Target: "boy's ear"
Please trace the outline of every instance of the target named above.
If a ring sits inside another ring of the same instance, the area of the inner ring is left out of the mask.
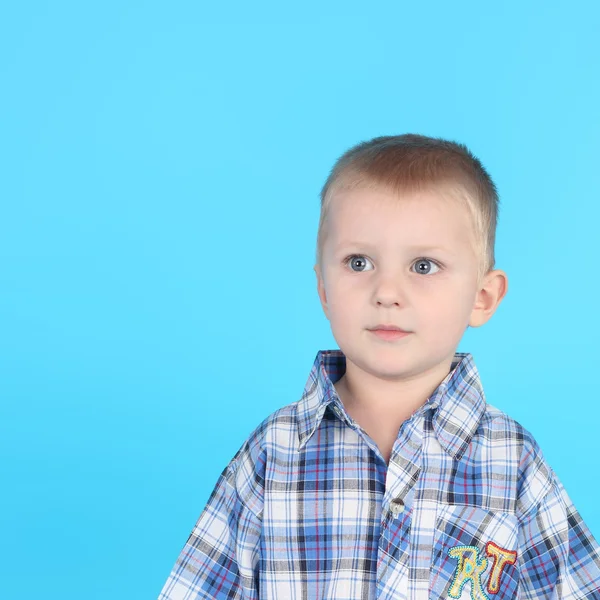
[[[328,308],[327,303],[326,292],[323,278],[321,270],[319,265],[315,264],[314,268],[317,278],[317,290],[321,305],[325,315],[328,320],[329,320]]]
[[[472,311],[469,322],[469,326],[474,327],[479,327],[484,324],[490,319],[505,296],[508,290],[508,277],[504,271],[498,269],[489,272],[484,277],[477,292],[475,304]]]

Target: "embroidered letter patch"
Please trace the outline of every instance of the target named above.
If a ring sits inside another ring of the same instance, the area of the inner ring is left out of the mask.
[[[489,600],[483,589],[481,582],[481,575],[486,568],[488,563],[486,558],[479,558],[479,549],[475,546],[457,546],[450,549],[448,553],[450,557],[458,559],[458,564],[456,570],[454,579],[448,593],[453,598],[457,599],[461,597],[463,587],[469,580],[471,583],[471,596],[472,600]]]
[[[464,585],[468,582],[472,583],[470,595],[472,600],[490,600],[482,587],[481,577],[488,565],[489,559],[479,556],[479,549],[475,546],[454,546],[448,552],[449,556],[458,560],[454,578],[448,593],[450,597],[457,599],[461,597]],[[502,548],[489,541],[486,545],[486,553],[492,560],[492,565],[486,590],[491,594],[497,594],[500,588],[500,581],[504,568],[508,565],[516,564],[517,553]]]
[[[516,563],[517,555],[516,551],[509,551],[502,548],[490,541],[486,545],[486,553],[494,560],[487,587],[488,591],[492,594],[497,594],[499,590],[500,580],[503,570],[508,565]]]

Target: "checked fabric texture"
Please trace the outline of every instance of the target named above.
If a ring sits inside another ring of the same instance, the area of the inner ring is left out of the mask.
[[[318,351],[300,400],[278,409],[257,426],[222,472],[160,594],[159,600],[223,599],[306,600],[435,599],[460,598],[464,600],[600,599],[600,549],[531,434],[515,421],[486,402],[478,371],[470,353],[456,353],[450,371],[426,403],[401,425],[388,466],[371,437],[346,413],[333,385],[345,371],[345,355],[339,350]]]

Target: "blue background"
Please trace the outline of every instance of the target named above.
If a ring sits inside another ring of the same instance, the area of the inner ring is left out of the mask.
[[[318,301],[313,263],[319,211],[318,193],[335,159],[348,147],[372,136],[408,132],[447,137],[466,143],[493,175],[501,196],[496,265],[509,275],[509,292],[489,324],[467,332],[458,350],[473,352],[489,402],[515,417],[534,434],[592,532],[600,539],[598,466],[598,219],[600,4],[591,1],[570,3],[395,2],[377,3],[222,3],[218,8],[201,2],[20,2],[0,8],[0,245],[1,518],[0,596],[9,599],[141,599],[157,597],[219,474],[250,432],[272,411],[299,398],[318,349],[337,347]]]

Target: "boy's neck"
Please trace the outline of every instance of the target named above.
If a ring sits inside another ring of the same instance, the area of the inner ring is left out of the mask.
[[[362,371],[347,361],[347,367],[345,373],[334,386],[347,412],[360,423],[361,418],[389,419],[391,427],[398,427],[426,402],[450,371],[454,354],[441,363],[416,377],[407,381],[391,382],[380,379]]]

